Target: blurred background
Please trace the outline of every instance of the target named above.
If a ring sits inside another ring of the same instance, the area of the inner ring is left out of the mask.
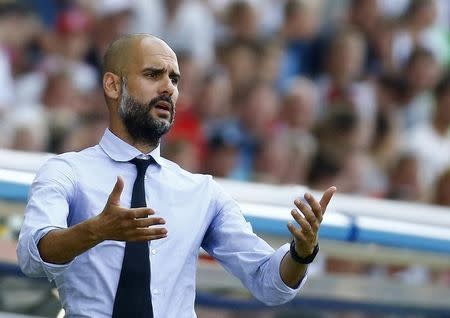
[[[0,0],[0,148],[16,151],[54,153],[80,150],[98,143],[108,123],[108,113],[103,97],[100,74],[102,57],[109,43],[122,34],[133,32],[151,33],[164,39],[176,52],[182,75],[175,125],[162,142],[162,155],[192,172],[208,173],[223,179],[279,185],[301,185],[320,191],[332,185],[352,198],[365,197],[413,202],[413,206],[450,207],[450,0],[444,0],[82,0]],[[450,290],[450,265],[441,261],[435,267],[419,266],[410,261],[399,264],[377,264],[323,256],[313,272],[347,274],[406,283],[410,286],[439,286],[430,293]],[[269,310],[248,306],[242,315],[237,309],[199,306],[198,317],[426,317],[429,313],[368,313],[361,309],[349,307],[338,313],[321,308]],[[0,281],[0,311],[18,312],[53,317],[57,302],[47,304],[43,299],[56,299],[35,281],[32,295],[42,295],[37,305],[31,300],[14,305],[15,297],[7,297],[11,290],[32,283],[9,278]],[[12,208],[6,200],[0,207],[0,239],[15,241],[24,204]],[[8,254],[6,246],[0,253]],[[448,312],[438,317],[450,317]]]

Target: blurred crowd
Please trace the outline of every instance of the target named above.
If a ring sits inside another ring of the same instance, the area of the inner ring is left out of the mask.
[[[429,203],[450,207],[450,0],[85,0],[0,0],[0,147],[25,151],[60,153],[79,150],[97,144],[108,124],[108,112],[104,100],[101,79],[102,57],[109,43],[121,35],[133,32],[151,33],[162,38],[176,51],[182,75],[174,127],[162,141],[162,154],[190,171],[239,180],[284,184],[303,184],[319,191],[335,184],[341,193]],[[421,266],[378,266],[330,258],[317,260],[317,271],[369,274],[400,279],[412,284],[433,281],[450,286],[450,273],[429,271]]]
[[[151,33],[164,39],[177,53],[182,77],[174,127],[162,142],[162,154],[190,171],[207,173],[220,177],[259,182],[304,184],[319,190],[335,184],[341,192],[385,198],[426,202],[450,206],[450,0],[199,0],[52,0],[26,1],[0,0],[0,147],[27,151],[62,152],[79,150],[97,143],[108,123],[108,113],[104,102],[100,75],[102,57],[109,43],[122,34],[133,32]]]

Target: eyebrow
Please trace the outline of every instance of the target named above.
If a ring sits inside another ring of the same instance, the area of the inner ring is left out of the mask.
[[[167,72],[167,69],[165,68],[149,67],[145,67],[142,72],[145,73],[150,72],[158,75]],[[174,71],[171,71],[169,75],[170,78],[174,78],[179,79],[181,78],[181,74]]]

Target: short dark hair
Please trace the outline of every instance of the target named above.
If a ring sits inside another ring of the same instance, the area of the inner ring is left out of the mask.
[[[408,58],[405,64],[406,68],[409,68],[419,60],[422,59],[427,59],[436,60],[436,59],[433,53],[428,49],[421,47],[416,47],[412,52]]]
[[[284,8],[284,18],[286,19],[290,17],[297,12],[297,11],[302,10],[305,8],[305,4],[300,0],[289,0],[285,3]]]
[[[450,72],[449,72],[443,76],[436,86],[434,90],[434,94],[435,98],[439,99],[440,98],[445,94],[450,91]]]
[[[0,1],[0,18],[11,15],[20,16],[24,17],[29,15],[32,13],[30,7],[24,4],[23,1],[3,0],[5,1]]]

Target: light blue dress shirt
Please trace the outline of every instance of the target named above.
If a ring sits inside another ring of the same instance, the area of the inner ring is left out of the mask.
[[[151,280],[150,285],[155,318],[169,318],[196,317],[194,310],[196,271],[199,248],[203,248],[229,271],[239,278],[255,297],[269,305],[285,303],[293,298],[304,283],[305,278],[296,290],[284,285],[279,272],[280,262],[289,249],[288,243],[274,251],[268,244],[253,233],[251,227],[245,220],[238,205],[210,176],[189,173],[174,163],[161,157],[159,147],[150,153],[157,163],[147,169],[145,180],[147,206],[155,210],[157,215],[165,218],[168,237],[149,242],[151,269]],[[62,265],[52,264],[42,261],[36,245],[42,237],[52,229],[69,227],[95,216],[101,213],[118,175],[123,176],[125,183],[121,198],[121,205],[129,208],[136,169],[128,160],[138,156],[144,156],[141,152],[107,130],[98,145],[76,153],[66,153],[50,159],[39,170],[32,184],[17,251],[20,266],[24,273],[30,276],[45,276],[51,281],[55,281],[67,317],[111,317],[114,299],[121,269],[125,242],[107,240],[76,257],[72,262]]]

